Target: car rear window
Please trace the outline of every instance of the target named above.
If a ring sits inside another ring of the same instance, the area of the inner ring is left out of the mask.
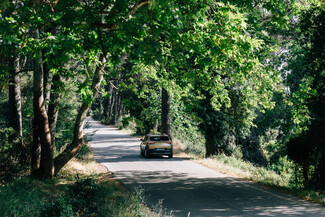
[[[150,139],[150,141],[169,141],[169,137],[167,136],[151,136]]]

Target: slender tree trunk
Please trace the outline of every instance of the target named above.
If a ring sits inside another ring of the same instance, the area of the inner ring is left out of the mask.
[[[319,167],[318,171],[319,177],[319,184],[321,189],[325,189],[325,151],[322,151],[321,156],[319,163]]]
[[[304,182],[304,186],[308,186],[309,182],[309,164],[306,162],[304,162],[303,165],[303,174]]]
[[[116,122],[121,116],[122,112],[121,97],[119,93],[118,89],[116,90],[117,96],[117,107]],[[121,82],[120,81],[119,79],[117,82],[117,86],[116,84],[117,88]]]
[[[23,138],[22,117],[22,111],[21,92],[20,85],[19,64],[19,57],[17,54],[16,58],[12,59],[10,62],[11,69],[10,72],[9,93],[9,123],[12,128],[16,131],[18,135],[20,140],[21,148],[24,149],[23,142]]]
[[[111,101],[110,106],[110,121],[109,123],[114,125],[116,123],[114,122],[115,116],[115,112],[114,107],[115,109],[116,96],[116,92],[114,88],[112,86],[111,90],[112,89]]]
[[[103,114],[105,123],[108,123],[109,118],[108,114],[109,112],[109,104],[110,98],[106,98],[105,96],[103,103]],[[105,92],[106,92],[110,93],[109,92],[110,85],[108,84],[106,85],[105,86]]]
[[[33,106],[35,122],[37,126],[37,130],[41,146],[40,174],[38,174],[42,177],[49,178],[53,177],[54,173],[53,152],[53,147],[51,143],[51,138],[49,124],[48,116],[45,108],[44,95],[43,97],[44,91],[44,80],[42,60],[42,54],[40,51],[36,57],[35,56],[34,63],[34,93]],[[35,33],[35,38],[39,40],[39,33],[37,30]]]
[[[114,100],[114,95],[113,97],[114,92],[113,87],[110,86],[109,89],[109,94],[108,107],[107,111],[108,111],[107,116],[108,120],[107,118],[108,123],[107,121],[108,125],[111,121],[112,115],[112,108]]]
[[[38,134],[38,128],[34,118],[33,123],[33,142],[30,149],[31,157],[31,176],[36,177],[38,176],[38,172],[39,166],[38,168],[40,161],[40,144]]]
[[[162,133],[165,133],[170,136],[170,138],[172,137],[171,132],[171,122],[170,105],[170,98],[168,93],[166,89],[162,88],[162,104],[161,119]]]
[[[47,63],[43,63],[44,77],[44,87],[45,87],[44,91],[44,95],[45,107],[46,111],[48,111],[49,105],[51,94],[51,84],[53,77],[53,72],[47,68]]]
[[[72,143],[68,145],[64,151],[54,159],[55,169],[55,174],[57,174],[68,161],[76,155],[82,146],[83,142],[83,124],[88,112],[91,105],[91,103],[87,102],[83,102],[80,109],[79,110],[75,123],[74,130],[74,137]],[[91,88],[93,93],[93,97],[94,99],[97,94],[100,86],[100,84],[103,78],[104,63],[106,62],[106,59],[102,54],[100,58],[101,62],[101,65],[100,65],[96,68],[92,83],[92,87]]]
[[[48,112],[50,127],[51,139],[52,145],[54,148],[55,143],[56,133],[56,129],[59,111],[59,104],[61,97],[61,88],[63,80],[62,79],[59,75],[55,75],[54,77],[53,75],[53,84],[51,89],[52,95],[51,100],[49,104]]]
[[[111,120],[111,124],[115,125],[117,119],[117,115],[118,111],[117,113],[118,98],[118,94],[116,89],[112,90],[114,91],[114,102],[112,107],[113,111]],[[116,85],[115,81],[114,84],[115,85]]]

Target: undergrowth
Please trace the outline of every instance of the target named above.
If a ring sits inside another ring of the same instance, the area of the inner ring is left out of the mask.
[[[64,167],[57,177],[51,180],[37,180],[27,177],[16,179],[14,182],[5,184],[0,186],[0,216],[25,217],[64,217],[85,216],[89,217],[94,216],[104,217],[111,216],[159,216],[144,205],[143,191],[139,188],[135,193],[131,193],[118,183],[109,178],[109,173],[94,161],[91,154],[88,155],[88,160],[85,154],[83,154],[82,160],[73,159],[69,164]]]

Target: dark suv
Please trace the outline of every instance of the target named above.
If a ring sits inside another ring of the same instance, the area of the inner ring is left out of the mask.
[[[146,157],[147,158],[148,158],[153,155],[166,155],[170,158],[174,157],[173,156],[173,147],[172,142],[168,135],[167,134],[155,135],[148,134],[144,139],[139,139],[142,141],[140,145],[140,151],[141,155]]]

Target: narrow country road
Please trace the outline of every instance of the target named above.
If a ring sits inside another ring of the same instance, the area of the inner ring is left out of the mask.
[[[165,158],[155,158],[147,159],[141,156],[139,152],[139,139],[125,134],[112,127],[102,125],[92,119],[86,118],[91,127],[85,129],[85,133],[95,132],[90,143],[95,155],[96,160],[114,173],[115,178],[122,182],[131,190],[135,187],[141,186],[145,191],[145,197],[149,206],[155,206],[162,200],[162,207],[168,216],[171,212],[173,216],[189,216],[193,217],[204,216],[230,216],[234,217],[269,216],[283,216],[287,217],[292,216],[298,217],[317,216],[325,216],[325,208],[317,204],[306,202],[294,197],[273,190],[267,189],[256,184],[231,177],[185,159],[176,157],[171,159]]]

